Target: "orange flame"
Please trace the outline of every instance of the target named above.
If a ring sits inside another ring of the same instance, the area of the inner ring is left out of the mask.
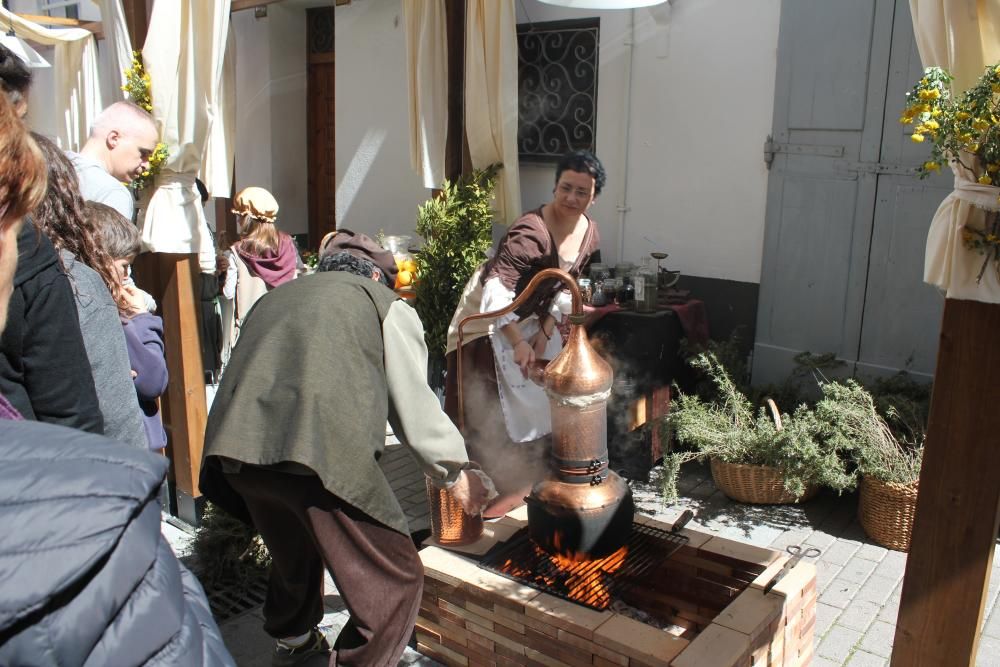
[[[581,552],[568,555],[550,554],[533,544],[535,558],[534,562],[541,562],[543,566],[535,570],[529,570],[527,563],[517,563],[508,558],[499,569],[505,573],[531,584],[557,591],[572,600],[603,609],[609,605],[611,600],[608,583],[612,575],[623,566],[629,549],[625,545],[609,556],[597,559],[591,558]],[[553,537],[553,544],[558,548],[560,541],[558,534]]]

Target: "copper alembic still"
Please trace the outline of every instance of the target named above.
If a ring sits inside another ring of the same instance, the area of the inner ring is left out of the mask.
[[[465,432],[462,375],[462,353],[463,327],[473,320],[499,317],[516,309],[542,284],[551,289],[552,279],[564,282],[572,296],[572,312],[569,317],[570,333],[562,351],[541,371],[541,382],[549,399],[552,424],[550,466],[546,477],[535,484],[526,498],[529,534],[534,543],[548,552],[573,558],[586,557],[599,558],[613,553],[626,543],[632,530],[634,507],[631,489],[619,475],[608,468],[607,428],[606,410],[613,380],[612,367],[591,347],[584,325],[583,301],[575,280],[565,270],[546,269],[539,272],[511,304],[500,310],[468,316],[459,323],[457,347],[458,403],[459,429]]]

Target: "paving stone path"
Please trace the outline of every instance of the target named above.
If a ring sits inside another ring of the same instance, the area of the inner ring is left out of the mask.
[[[658,494],[660,469],[654,469],[649,483],[631,483],[639,512],[671,520],[688,507],[695,512],[694,524],[711,533],[781,550],[792,544],[815,546],[822,551],[816,561],[818,594],[814,667],[846,666],[861,667],[888,665],[892,647],[906,555],[874,545],[865,535],[856,518],[857,494],[838,495],[825,491],[803,506],[752,506],[732,502],[716,489],[707,466],[688,464],[683,471],[678,486],[682,499],[667,507]],[[408,517],[413,532],[430,528],[423,476],[407,451],[389,436],[386,453],[381,462]],[[270,664],[271,639],[263,632],[260,607],[223,622],[221,629],[228,647],[241,667],[264,667]],[[976,664],[980,667],[1000,667],[1000,614],[997,610],[1000,587],[1000,558],[995,558],[986,606],[985,627]],[[328,577],[324,627],[334,636],[348,619],[342,602]],[[440,664],[408,648],[400,664],[428,667]],[[186,535],[166,523],[163,530],[179,552],[183,553]]]

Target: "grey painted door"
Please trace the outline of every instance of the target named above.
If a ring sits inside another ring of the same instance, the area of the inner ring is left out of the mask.
[[[950,188],[945,176],[921,182],[909,171],[921,162],[928,149],[912,143],[898,119],[905,93],[920,74],[907,0],[786,0],[782,3],[771,165],[760,298],[753,364],[754,383],[778,382],[788,376],[798,352],[833,353],[846,362],[845,373],[884,374],[903,369],[929,376],[934,368],[942,298],[921,280],[925,234],[937,205]]]

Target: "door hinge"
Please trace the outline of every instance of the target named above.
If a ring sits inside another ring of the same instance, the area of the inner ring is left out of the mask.
[[[768,134],[764,146],[764,160],[769,170],[776,153],[781,153],[801,155],[829,157],[843,157],[844,153],[844,146],[830,146],[806,144],[798,144],[778,142],[774,141],[772,136]]]
[[[917,174],[917,169],[913,167],[895,164],[876,162],[852,161],[840,161],[835,164],[835,169],[839,171],[854,172],[861,174],[867,173],[879,175],[905,175],[912,176]]]

